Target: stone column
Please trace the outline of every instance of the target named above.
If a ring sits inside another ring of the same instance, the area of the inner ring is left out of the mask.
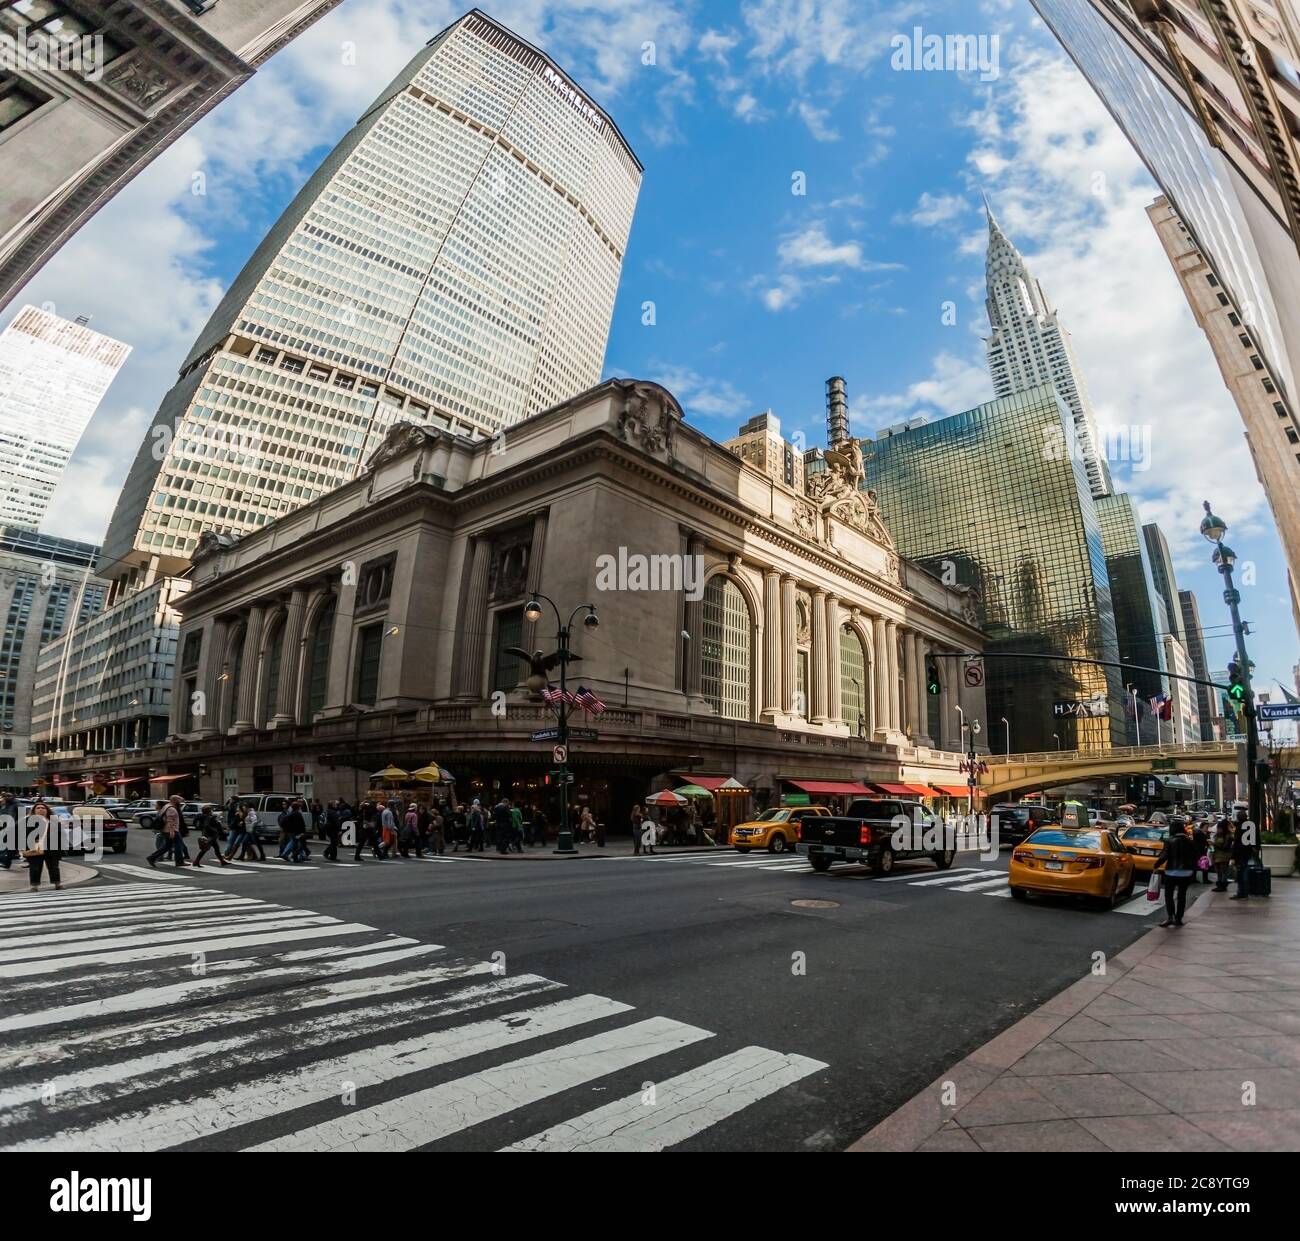
[[[833,724],[843,723],[842,679],[841,668],[841,621],[838,597],[829,594],[825,601],[826,615],[827,653],[826,669],[828,721]]]
[[[275,714],[269,725],[272,729],[296,724],[304,656],[305,635],[304,631],[308,590],[300,588],[293,591],[286,613]]]
[[[685,660],[685,691],[692,698],[699,696],[702,676],[702,633],[703,601],[687,598],[684,607],[684,627],[691,639],[686,643]],[[691,533],[686,540],[686,554],[688,558],[703,558],[705,545],[702,535]]]
[[[930,649],[930,643],[918,633],[915,637],[916,649],[917,689],[916,706],[917,711],[916,738],[919,745],[931,746],[932,742],[929,732],[929,707],[928,678],[926,674],[926,667]]]
[[[249,731],[255,727],[255,711],[260,669],[260,651],[264,624],[267,608],[257,604],[250,611],[244,640],[237,693],[236,717],[231,731]]]
[[[888,725],[892,732],[898,733],[903,731],[900,688],[899,647],[899,627],[896,621],[888,620],[885,625],[886,633]]]
[[[487,537],[475,537],[470,551],[471,565],[459,623],[461,631],[462,645],[455,672],[454,694],[458,699],[478,701],[482,698],[483,684],[483,664],[485,651],[491,544]]]
[[[817,724],[826,724],[828,716],[828,692],[827,681],[828,659],[828,640],[826,628],[826,592],[817,590],[813,593],[811,622],[813,643],[810,662],[811,696],[811,721]]]
[[[782,649],[784,707],[787,715],[796,715],[797,667],[796,580],[788,575],[781,578],[781,605],[783,644]]]
[[[783,683],[783,640],[781,576],[778,570],[766,570],[764,577],[765,590],[764,595],[763,706],[762,719],[771,724],[783,711],[782,687]]]
[[[208,735],[220,731],[220,710],[224,653],[230,632],[230,622],[223,618],[215,618],[205,632],[198,679],[198,688],[204,696],[202,717],[195,716],[196,731],[201,735]]]
[[[889,681],[888,633],[886,621],[880,617],[872,617],[873,641],[872,681],[874,689],[874,700],[875,734],[878,740],[883,740],[890,728],[889,695],[888,691]]]

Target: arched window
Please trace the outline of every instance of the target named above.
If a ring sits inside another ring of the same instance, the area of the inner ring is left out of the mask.
[[[703,596],[701,647],[701,695],[724,719],[749,720],[751,716],[751,647],[753,627],[748,605],[739,587],[727,578],[719,576],[708,582]]]
[[[285,626],[282,618],[277,624],[266,651],[266,669],[263,706],[261,717],[264,724],[269,724],[278,713],[278,699],[284,650]]]
[[[330,656],[337,602],[332,598],[322,607],[313,631],[308,653],[307,666],[307,691],[306,717],[309,722],[324,707],[327,699]]]
[[[932,653],[926,661],[924,674],[927,686],[927,725],[926,732],[935,746],[940,746],[942,735],[942,708],[943,670],[940,660]],[[931,684],[939,686],[940,693],[930,694],[929,689]],[[930,680],[933,672],[933,681]]]
[[[853,735],[866,736],[871,733],[871,702],[866,649],[860,635],[852,625],[845,625],[842,630],[840,644],[841,695],[843,717]]]
[[[227,730],[233,728],[238,716],[238,703],[243,672],[243,653],[247,629],[241,626],[234,638],[228,665],[228,677],[224,687],[225,692],[223,706],[222,727]]]

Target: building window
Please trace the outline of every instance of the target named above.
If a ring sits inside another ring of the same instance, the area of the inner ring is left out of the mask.
[[[701,660],[701,695],[723,719],[750,720],[752,620],[744,596],[734,582],[718,575],[706,585],[702,609]]]
[[[47,102],[51,97],[24,81],[10,74],[0,73],[0,133]]]
[[[270,766],[254,766],[253,771],[253,793],[259,793],[274,792],[274,769]]]
[[[797,716],[807,719],[809,714],[809,653],[805,650],[798,650],[796,661],[796,700],[793,706],[794,712]]]
[[[509,693],[519,686],[525,667],[517,656],[506,654],[506,647],[522,647],[524,618],[522,608],[498,613],[492,691]]]
[[[1267,393],[1272,394],[1276,394],[1276,388],[1271,378],[1266,377],[1261,381],[1264,388]]]
[[[853,626],[845,625],[841,632],[840,645],[841,697],[843,718],[854,735],[863,736],[869,735],[871,728],[866,651],[861,638]]]
[[[1264,370],[1264,364],[1258,355],[1253,355],[1250,360],[1253,366],[1257,370]]]
[[[308,720],[325,707],[328,691],[329,658],[336,612],[336,602],[332,597],[322,609],[314,629],[308,655],[307,698],[307,714]]]
[[[360,705],[374,706],[378,700],[379,677],[383,638],[383,625],[371,625],[359,631],[358,638],[356,668],[355,701]]]
[[[197,678],[190,677],[185,680],[183,690],[185,697],[182,716],[182,733],[190,733],[195,731],[197,726],[193,708],[197,689]]]
[[[226,694],[224,706],[223,728],[230,729],[238,719],[238,702],[243,671],[243,652],[247,628],[241,628],[235,640],[225,688]]]
[[[285,625],[282,620],[278,625],[267,651],[267,667],[263,719],[268,723],[278,714],[278,701],[285,634]]]

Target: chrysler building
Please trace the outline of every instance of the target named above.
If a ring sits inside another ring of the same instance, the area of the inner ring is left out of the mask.
[[[1098,451],[1094,412],[1069,335],[1024,260],[998,223],[985,199],[990,235],[986,261],[987,305],[992,334],[985,343],[996,396],[1000,398],[1051,383],[1074,416],[1076,449],[1080,454],[1094,498],[1109,495],[1112,489],[1108,466]]]

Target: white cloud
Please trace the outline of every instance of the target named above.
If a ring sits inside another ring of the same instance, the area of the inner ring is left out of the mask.
[[[866,272],[901,269],[902,264],[871,261],[865,258],[860,244],[854,241],[837,243],[831,241],[822,223],[814,223],[801,231],[787,236],[778,246],[778,255],[784,265],[796,268],[844,266],[857,271]]]
[[[751,409],[751,401],[728,381],[711,376],[706,377],[687,367],[655,362],[650,364],[649,377],[672,392],[688,415],[693,414],[702,417],[737,418]]]
[[[793,106],[815,140],[819,142],[833,142],[840,140],[840,135],[830,122],[830,113],[828,109],[818,107],[805,99],[796,102]]]
[[[943,194],[932,194],[927,191],[922,193],[915,208],[897,218],[901,222],[908,222],[919,227],[931,227],[952,221],[966,211],[968,205],[966,199],[959,195]]]

